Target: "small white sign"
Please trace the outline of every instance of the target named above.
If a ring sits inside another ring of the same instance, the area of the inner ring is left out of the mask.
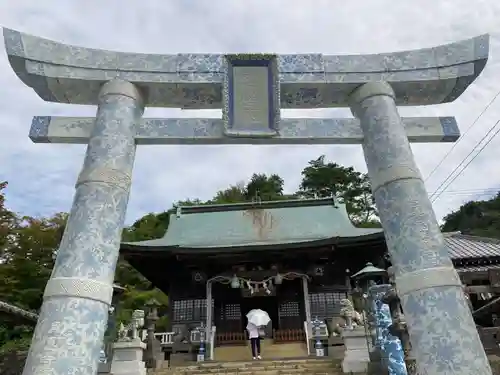
[[[316,356],[321,357],[325,356],[324,349],[322,348],[317,348],[316,351]]]
[[[197,362],[204,362],[205,359],[205,355],[203,354],[198,354],[197,357]]]

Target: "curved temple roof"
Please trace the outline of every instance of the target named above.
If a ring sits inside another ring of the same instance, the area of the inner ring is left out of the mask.
[[[97,104],[98,93],[102,84],[110,79],[119,78],[133,82],[145,90],[148,106],[199,109],[222,108],[222,84],[226,67],[225,55],[213,54],[179,54],[165,55],[126,53],[71,46],[4,28],[4,37],[8,56],[12,67],[21,80],[46,101],[80,104]],[[475,38],[441,46],[401,52],[366,55],[325,55],[319,54],[277,55],[278,69],[281,93],[280,102],[281,108],[310,108],[343,107],[348,106],[348,96],[357,86],[370,81],[388,81],[395,90],[398,105],[426,105],[453,101],[468,87],[481,72],[487,62],[489,47],[489,35],[483,35]]]
[[[219,205],[181,207],[177,213],[171,215],[168,229],[163,238],[139,242],[125,243],[121,245],[122,250],[158,250],[175,249],[180,250],[218,250],[236,248],[264,248],[268,246],[299,246],[321,241],[358,241],[374,239],[380,240],[384,238],[382,229],[356,228],[349,219],[344,205],[335,203],[332,198],[317,199]]]

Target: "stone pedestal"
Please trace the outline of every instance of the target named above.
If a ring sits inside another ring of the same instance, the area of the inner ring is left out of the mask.
[[[146,344],[140,341],[140,339],[135,339],[128,341],[118,342],[114,344],[114,353],[111,365],[111,374],[116,375],[146,375],[146,370],[145,363],[143,360],[144,351],[146,348]]]
[[[343,373],[364,373],[367,371],[370,360],[367,340],[365,331],[363,327],[359,327],[352,330],[344,330],[342,333],[342,337],[344,341],[345,349],[345,355],[342,364]]]

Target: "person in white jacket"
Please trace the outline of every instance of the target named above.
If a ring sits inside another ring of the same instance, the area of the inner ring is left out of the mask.
[[[246,328],[250,339],[253,359],[262,359],[260,351],[261,351],[260,339],[260,335],[259,328],[253,324],[249,323],[248,323]]]

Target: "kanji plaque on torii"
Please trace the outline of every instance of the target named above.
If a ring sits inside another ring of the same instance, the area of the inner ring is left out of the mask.
[[[279,75],[276,55],[254,55],[231,55],[225,56],[223,91],[223,118],[226,136],[249,137],[267,137],[279,135],[280,112]]]
[[[419,370],[428,375],[491,375],[491,370],[464,296],[462,286],[450,259],[409,142],[449,142],[458,139],[459,129],[453,117],[419,118],[400,118],[397,107],[445,103],[457,99],[482,71],[488,58],[488,39],[486,35],[452,44],[418,50],[370,55],[270,54],[193,54],[159,55],[114,52],[70,46],[5,29],[4,36],[9,60],[18,77],[45,101],[98,106],[96,118],[34,117],[30,133],[32,141],[44,143],[80,143],[88,145],[84,165],[77,182],[75,197],[52,276],[47,285],[40,316],[23,375],[42,375],[95,374],[113,288],[112,284],[130,188],[136,145],[159,144],[362,144],[375,199],[395,273],[396,283]],[[222,117],[217,119],[142,119],[144,106],[195,109],[222,109]],[[311,109],[349,106],[356,119],[298,118],[281,118],[280,109]]]

